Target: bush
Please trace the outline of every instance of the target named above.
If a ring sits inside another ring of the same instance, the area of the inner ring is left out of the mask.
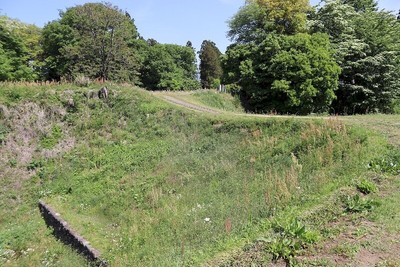
[[[76,76],[74,80],[74,83],[79,86],[82,87],[88,87],[91,83],[91,82],[90,78],[87,77],[82,74],[81,74],[77,76]]]

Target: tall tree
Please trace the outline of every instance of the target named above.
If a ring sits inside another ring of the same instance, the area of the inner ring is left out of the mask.
[[[247,43],[261,41],[271,29],[270,25],[268,23],[265,18],[266,14],[264,9],[260,8],[256,2],[252,1],[248,1],[244,6],[240,8],[238,12],[228,21],[229,29],[228,34],[227,34],[229,38],[237,43]]]
[[[228,32],[228,37],[237,42],[245,43],[261,41],[268,34],[272,32],[289,35],[307,31],[306,30],[307,12],[311,10],[308,0],[247,0],[245,5],[241,7],[235,16],[228,22],[230,30]]]
[[[200,51],[198,52],[200,60],[200,77],[203,88],[209,88],[213,85],[215,81],[219,81],[221,79],[222,75],[221,56],[222,54],[214,42],[205,39],[202,43]]]
[[[335,57],[342,69],[339,86],[337,93],[337,100],[333,103],[334,113],[363,113],[376,111],[383,112],[390,111],[391,102],[396,98],[400,91],[399,76],[399,61],[400,43],[397,38],[400,34],[400,26],[395,16],[387,12],[376,10],[374,1],[352,1],[337,0],[328,1],[318,10],[316,19],[313,27],[314,31],[322,31],[329,34],[336,52]]]
[[[338,85],[338,77],[340,70],[334,59],[328,36],[324,34],[307,34],[302,33],[294,35],[283,35],[271,34],[260,44],[235,44],[229,47],[223,59],[224,77],[225,82],[239,85],[242,89],[242,95],[246,108],[254,112],[269,112],[305,114],[312,112],[324,112],[329,110],[329,106],[335,98],[335,91]]]
[[[340,69],[334,59],[328,35],[324,34],[311,34],[304,33],[306,26],[306,13],[309,9],[308,1],[298,0],[294,1],[262,0],[249,0],[245,6],[234,16],[230,22],[231,29],[228,34],[236,43],[230,46],[223,58],[224,82],[234,84],[240,87],[242,99],[247,109],[257,112],[266,112],[274,110],[280,113],[296,113],[323,112],[328,110],[330,105],[335,98],[335,91],[338,86],[338,77]]]
[[[84,5],[69,8],[64,12],[60,12],[60,19],[46,25],[44,29],[43,41],[44,45],[50,49],[44,51],[44,57],[47,63],[47,68],[48,78],[53,79],[58,79],[62,76],[71,79],[78,75],[82,74],[91,78],[98,78],[125,81],[138,82],[138,74],[139,66],[135,51],[131,48],[133,44],[134,40],[138,38],[138,34],[133,20],[121,10],[117,7],[107,3],[102,4],[98,3],[89,3]]]

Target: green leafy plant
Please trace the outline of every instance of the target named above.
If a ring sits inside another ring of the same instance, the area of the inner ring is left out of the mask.
[[[391,149],[388,154],[383,157],[380,158],[376,158],[370,161],[368,165],[368,169],[373,171],[378,172],[384,173],[392,175],[399,175],[400,173],[400,151],[397,149]]]
[[[267,252],[271,253],[274,260],[281,258],[285,260],[289,264],[287,265],[291,266],[296,263],[295,257],[301,249],[305,248],[308,245],[314,243],[319,240],[320,236],[318,232],[313,231],[306,229],[306,226],[296,218],[288,221],[281,222],[277,221],[272,223],[272,228],[274,231],[274,236],[270,238],[262,238],[258,240],[267,243]]]
[[[358,194],[354,196],[347,196],[347,197],[344,202],[346,212],[355,213],[365,212],[364,211],[368,212],[372,210],[377,206],[380,204],[376,201],[366,198],[361,198]]]
[[[400,156],[399,154],[395,154],[389,156],[382,159],[377,159],[373,160],[368,164],[368,168],[371,170],[379,172],[386,173],[393,175],[397,175],[400,174]]]
[[[30,171],[36,170],[36,169],[44,167],[43,166],[43,162],[39,160],[33,160],[28,164],[27,169]]]
[[[63,134],[62,130],[60,126],[56,125],[51,129],[51,133],[44,135],[41,139],[41,146],[48,149],[52,148],[62,139],[63,135]]]
[[[365,179],[363,179],[363,180],[356,185],[356,186],[358,190],[359,191],[364,194],[369,194],[377,191],[378,190],[376,185],[373,183]]]

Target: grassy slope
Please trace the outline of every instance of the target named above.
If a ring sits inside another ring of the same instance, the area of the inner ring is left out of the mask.
[[[379,164],[369,172],[364,172],[348,186],[332,192],[328,197],[320,199],[318,205],[311,209],[303,205],[293,206],[286,212],[274,217],[273,221],[277,220],[284,223],[289,222],[294,217],[301,218],[302,222],[314,230],[322,233],[321,240],[314,245],[300,252],[296,258],[298,266],[400,266],[400,260],[398,253],[400,246],[398,239],[400,232],[400,208],[398,204],[400,200],[400,149],[400,115],[388,115],[376,114],[370,115],[340,117],[340,120],[351,126],[358,125],[382,134],[390,142],[389,155],[380,155],[375,161]],[[269,263],[271,255],[264,251],[270,251],[274,244],[260,246],[260,242],[252,245],[248,244],[243,251],[239,250],[209,262],[210,266],[246,266],[252,264],[270,266],[275,264]],[[346,212],[346,199],[352,195],[360,195],[361,203],[373,199],[379,206],[373,205],[373,211],[364,210],[360,213]],[[377,191],[367,194],[360,193],[358,187],[361,181],[365,181],[377,187]],[[264,235],[269,236],[274,236],[271,227]],[[196,102],[189,98],[185,98],[189,102]],[[211,106],[207,101],[201,104]],[[278,262],[277,266],[282,266],[282,262]]]
[[[144,91],[114,85],[110,100],[85,99],[82,93],[89,89],[70,86],[30,87],[3,85],[0,89],[0,104],[7,107],[8,115],[1,118],[3,133],[1,171],[5,172],[0,199],[0,263],[11,266],[37,266],[46,263],[53,266],[84,265],[82,259],[54,241],[38,215],[36,203],[39,198],[46,200],[54,207],[115,266],[154,266],[197,265],[212,258],[218,253],[238,247],[265,231],[265,219],[285,213],[288,206],[312,207],[332,191],[344,185],[351,184],[363,174],[369,161],[386,152],[385,141],[377,135],[360,128],[350,128],[336,120],[320,121],[305,121],[289,119],[233,118],[226,116],[213,117],[184,111],[154,98]],[[11,140],[20,137],[22,130],[15,125],[24,125],[32,131],[29,141],[31,154],[23,159],[12,153]],[[66,108],[67,98],[74,98],[75,108]],[[32,178],[21,180],[20,173]],[[13,110],[18,110],[19,116],[14,116]],[[26,103],[35,103],[34,108]]]

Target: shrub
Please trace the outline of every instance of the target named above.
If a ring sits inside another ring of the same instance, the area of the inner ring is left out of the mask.
[[[81,74],[77,76],[76,76],[74,80],[74,83],[79,86],[82,87],[88,87],[91,83],[91,82],[90,78],[87,77],[82,74]]]

